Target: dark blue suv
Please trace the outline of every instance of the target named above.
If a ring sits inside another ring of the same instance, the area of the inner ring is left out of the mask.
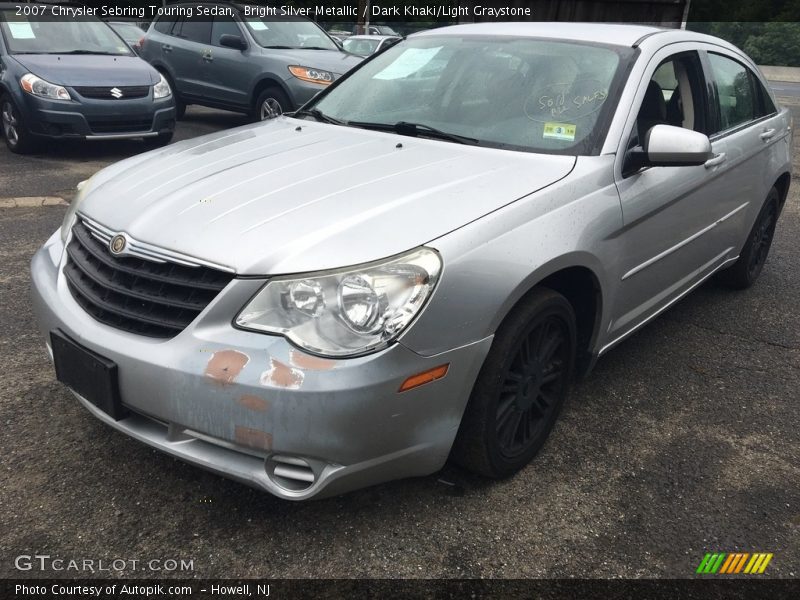
[[[36,16],[24,16],[19,5],[0,3],[0,114],[5,141],[10,150],[17,153],[31,153],[44,138],[120,139],[143,138],[150,145],[163,145],[171,140],[175,124],[175,103],[169,84],[158,71],[139,58],[107,24],[93,17],[71,20],[57,15],[52,4],[20,5],[37,8]]]

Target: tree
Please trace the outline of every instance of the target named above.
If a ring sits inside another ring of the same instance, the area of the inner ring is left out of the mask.
[[[800,66],[800,23],[792,22],[771,22],[763,24],[760,34],[749,35],[741,48],[759,65]]]

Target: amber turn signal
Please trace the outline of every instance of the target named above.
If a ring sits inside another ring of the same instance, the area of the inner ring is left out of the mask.
[[[406,379],[399,388],[398,392],[403,392],[420,386],[442,378],[447,374],[449,367],[449,363],[448,363],[411,376]]]

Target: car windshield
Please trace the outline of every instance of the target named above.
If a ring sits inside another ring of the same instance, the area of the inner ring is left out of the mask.
[[[379,44],[380,40],[359,38],[348,38],[343,43],[344,49],[348,52],[362,56],[369,56],[376,50]]]
[[[634,53],[634,49],[529,38],[502,38],[483,36],[448,36],[413,37],[390,48],[356,70],[340,83],[321,95],[314,108],[330,119],[357,126],[376,125],[417,124],[415,128],[399,127],[416,135],[429,135],[433,128],[446,133],[471,138],[479,145],[554,154],[596,154],[605,136],[607,116],[613,109],[624,71],[621,67]]]
[[[260,45],[267,48],[297,48],[330,50],[339,51],[338,46],[313,22],[300,19],[263,19],[252,17],[245,20],[247,26],[256,42]]]
[[[131,51],[121,38],[114,33],[107,24],[99,20],[82,19],[78,20],[67,20],[50,16],[42,16],[28,17],[16,15],[14,10],[1,10],[0,15],[0,26],[9,51],[13,54],[92,54],[131,55]]]

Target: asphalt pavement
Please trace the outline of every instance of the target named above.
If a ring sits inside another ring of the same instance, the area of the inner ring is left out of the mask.
[[[300,504],[286,502],[174,460],[114,431],[90,416],[57,381],[33,322],[28,295],[30,257],[62,221],[65,207],[0,208],[0,527],[0,577],[91,576],[91,572],[16,571],[15,556],[39,553],[65,559],[192,559],[193,572],[124,570],[125,576],[278,577],[692,577],[705,552],[770,552],[775,554],[765,576],[800,576],[800,315],[800,185],[795,181],[778,227],[772,253],[758,284],[744,292],[732,292],[711,281],[600,360],[594,373],[576,387],[549,441],[534,462],[510,481],[490,482],[450,466],[435,475],[381,485],[335,498]],[[33,158],[18,158],[0,147],[0,197],[70,195],[74,185],[102,166],[142,149],[134,143],[53,147]],[[244,119],[228,113],[193,109],[179,127],[178,139],[238,124]]]

